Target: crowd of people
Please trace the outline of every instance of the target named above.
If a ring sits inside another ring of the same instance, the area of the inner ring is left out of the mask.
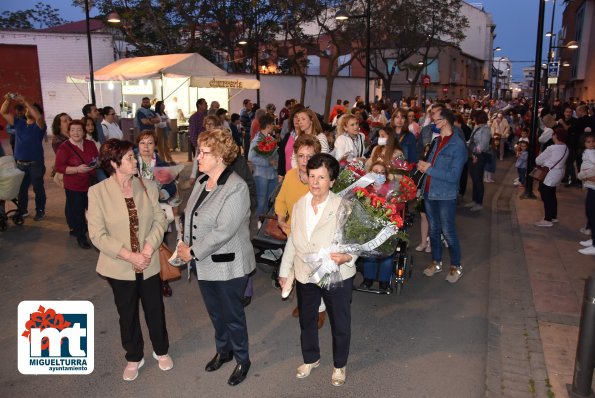
[[[70,232],[82,249],[98,248],[97,272],[106,278],[114,296],[127,363],[122,379],[135,380],[144,361],[138,304],[142,303],[155,358],[163,371],[172,369],[163,299],[173,293],[168,283],[160,278],[159,250],[168,228],[177,232],[177,256],[195,272],[199,289],[215,331],[215,355],[204,367],[210,373],[233,359],[237,363],[227,383],[236,386],[246,378],[251,365],[245,309],[252,295],[251,277],[256,266],[249,225],[252,219],[273,211],[279,227],[287,239],[279,271],[279,284],[284,291],[296,284],[297,306],[293,315],[299,317],[303,363],[297,368],[296,378],[305,378],[320,365],[319,331],[328,315],[333,341],[333,386],[345,384],[351,334],[351,294],[358,255],[332,252],[329,257],[339,267],[342,283],[328,290],[312,282],[305,257],[330,245],[339,225],[337,216],[343,200],[331,191],[342,167],[361,161],[379,193],[385,182],[401,178],[391,165],[400,160],[416,167],[421,219],[421,235],[416,250],[431,253],[431,261],[422,272],[429,278],[443,271],[443,245],[448,248],[450,265],[445,280],[455,284],[463,275],[461,248],[455,222],[458,205],[474,213],[483,211],[484,184],[494,182],[493,175],[500,162],[514,156],[519,178],[509,183],[524,187],[527,181],[529,158],[549,170],[539,186],[545,217],[534,225],[551,228],[558,221],[556,187],[562,183],[587,189],[584,233],[592,238],[580,242],[582,255],[595,255],[595,121],[594,108],[555,101],[552,106],[540,106],[538,141],[531,145],[532,103],[523,99],[506,102],[471,98],[454,101],[424,101],[424,109],[413,99],[393,103],[379,99],[367,107],[359,96],[351,107],[349,100],[337,100],[327,119],[289,98],[278,114],[273,103],[261,109],[246,98],[240,111],[231,115],[214,100],[210,106],[203,97],[196,102],[196,110],[189,118],[189,148],[193,161],[189,179],[181,183],[159,181],[155,168],[176,166],[167,142],[171,131],[165,103],[144,98],[135,118],[136,142],[126,141],[113,107],[96,108],[93,104],[84,105],[80,120],[60,112],[52,122],[52,148],[56,155],[52,177],[65,191],[65,218]],[[6,94],[0,113],[12,128],[11,143],[17,167],[25,173],[18,199],[20,216],[28,216],[28,191],[32,184],[35,196],[35,222],[45,219],[44,157],[43,144],[47,131],[41,107],[20,95]],[[391,258],[362,259],[365,288],[378,281],[380,290],[389,290]],[[191,190],[183,209],[179,190]],[[472,185],[471,200],[465,201],[468,178]],[[166,220],[165,210],[172,210],[172,220]]]

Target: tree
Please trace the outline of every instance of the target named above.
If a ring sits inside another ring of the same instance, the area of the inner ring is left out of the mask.
[[[15,29],[40,29],[60,25],[67,22],[59,16],[59,10],[41,2],[35,4],[33,9],[12,12],[8,11],[3,12],[0,17],[0,28],[12,30]]]
[[[309,63],[307,56],[307,49],[319,48],[314,37],[305,33],[304,26],[310,22],[315,18],[315,11],[316,7],[311,6],[315,3],[311,0],[295,0],[293,1],[285,1],[283,6],[285,14],[283,21],[283,47],[278,49],[277,54],[284,54],[284,61],[280,64],[280,68],[286,73],[296,74],[300,76],[301,81],[300,94],[300,103],[304,104],[307,79],[306,73]]]
[[[372,41],[370,69],[382,80],[386,95],[389,96],[393,77],[398,70],[406,72],[411,85],[410,97],[414,95],[416,85],[424,68],[409,62],[409,58],[416,54],[420,55],[426,65],[434,61],[428,61],[429,50],[434,49],[434,59],[438,56],[446,43],[457,45],[465,38],[463,31],[468,25],[467,18],[460,13],[463,0],[379,0],[374,2],[372,13],[371,43]],[[359,61],[365,65],[360,56]],[[414,76],[409,79],[409,73]]]
[[[357,23],[357,19],[351,19],[343,23],[338,23],[335,18],[336,13],[343,5],[342,0],[320,0],[314,2],[315,12],[316,12],[315,21],[319,30],[319,44],[328,44],[325,50],[320,55],[327,60],[326,87],[324,117],[326,121],[329,115],[333,89],[335,80],[341,71],[347,67],[364,51],[365,45],[353,45],[357,42],[356,38],[361,37],[361,25]],[[354,1],[348,5],[347,12],[352,15],[361,14],[363,9],[362,1]],[[341,55],[351,54],[350,58],[339,65],[339,60]]]

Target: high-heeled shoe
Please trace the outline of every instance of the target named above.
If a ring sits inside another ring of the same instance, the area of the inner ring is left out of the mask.
[[[419,252],[425,251],[428,246],[427,244],[419,244],[416,248],[415,246],[415,250]]]

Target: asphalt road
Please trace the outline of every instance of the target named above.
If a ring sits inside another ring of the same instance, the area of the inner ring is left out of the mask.
[[[57,396],[114,397],[132,396],[229,397],[335,397],[483,397],[485,392],[486,373],[488,285],[490,236],[490,203],[496,184],[487,184],[484,210],[478,214],[459,207],[456,220],[462,245],[464,276],[454,286],[445,281],[446,271],[427,279],[421,272],[431,258],[412,249],[419,243],[419,219],[411,230],[411,253],[414,258],[414,272],[401,294],[384,296],[354,292],[352,307],[352,339],[346,384],[339,388],[331,386],[332,356],[330,329],[328,322],[320,332],[322,354],[321,365],[305,380],[296,380],[295,370],[301,363],[298,321],[290,316],[296,301],[281,302],[280,292],[272,287],[269,275],[259,271],[255,276],[255,297],[247,310],[252,366],[247,380],[237,387],[230,387],[225,383],[233,368],[232,364],[224,365],[218,372],[206,373],[203,367],[214,353],[214,334],[195,280],[172,282],[173,296],[165,299],[167,322],[170,339],[170,353],[176,365],[170,372],[161,372],[152,358],[148,334],[144,327],[146,363],[135,382],[125,382],[120,378],[125,362],[120,340],[116,309],[108,284],[95,273],[96,251],[79,249],[74,238],[68,235],[63,213],[64,194],[46,177],[48,204],[46,221],[36,222],[29,217],[21,228],[10,224],[8,231],[0,233],[1,288],[0,329],[0,396]],[[89,300],[95,305],[95,371],[89,375],[51,376],[24,376],[17,371],[17,307],[20,300]],[[362,280],[358,274],[356,285]]]

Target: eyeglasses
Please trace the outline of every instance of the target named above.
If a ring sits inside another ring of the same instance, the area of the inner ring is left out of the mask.
[[[203,156],[203,157],[211,154],[213,153],[209,151],[209,152],[204,151],[200,150],[198,152],[198,156]]]

